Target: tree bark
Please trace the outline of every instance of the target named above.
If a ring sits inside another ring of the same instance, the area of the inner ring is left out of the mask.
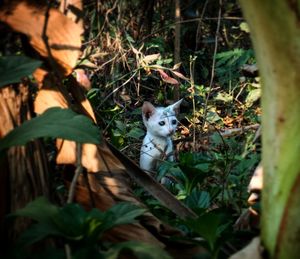
[[[245,17],[249,24],[254,47],[262,81],[262,128],[264,183],[262,207],[262,241],[268,253],[270,258],[298,258],[300,253],[300,223],[299,219],[300,211],[300,165],[299,161],[300,147],[300,122],[299,118],[300,110],[300,83],[300,1],[288,0],[267,0],[263,1],[255,0],[240,0]]]

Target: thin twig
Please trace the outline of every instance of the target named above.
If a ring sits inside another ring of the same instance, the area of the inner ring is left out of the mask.
[[[200,18],[198,22],[197,30],[196,34],[196,38],[195,51],[198,49],[200,34],[203,17],[208,3],[208,0],[206,0],[203,7]]]
[[[197,58],[193,57],[194,58],[190,57],[190,81],[191,87],[189,88],[189,92],[190,90],[192,96],[193,112],[193,151],[195,152],[196,134],[196,123],[195,125],[196,117],[196,113],[195,96],[195,90],[194,77],[195,59]]]
[[[132,78],[137,74],[138,70],[136,70],[129,79],[128,79],[122,84],[114,89],[111,93],[106,96],[102,102],[98,105],[97,109],[99,109],[108,98],[116,92],[122,87],[124,86],[131,81]],[[113,81],[116,82],[116,81],[117,80]]]
[[[72,203],[74,198],[75,190],[77,182],[79,176],[83,171],[83,167],[81,163],[82,151],[82,144],[80,143],[76,143],[76,168],[75,173],[70,186],[68,196],[67,203]]]
[[[209,88],[205,103],[204,110],[203,118],[202,129],[203,130],[205,125],[208,107],[208,103],[210,96],[213,83],[215,74],[215,69],[216,57],[218,46],[218,41],[220,25],[222,9],[222,0],[219,0],[219,4],[218,19],[216,31],[215,36],[215,42],[213,59],[211,72],[211,76],[210,81]]]

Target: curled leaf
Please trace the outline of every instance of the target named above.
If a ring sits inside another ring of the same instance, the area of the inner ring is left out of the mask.
[[[180,72],[171,70],[172,73],[178,77],[184,80],[188,81],[190,80],[181,73]]]
[[[161,69],[157,69],[157,70],[160,74],[163,81],[170,84],[179,84],[179,82],[175,79],[171,77],[166,73],[162,70]]]
[[[156,54],[146,55],[143,59],[144,62],[148,64],[151,63],[156,60],[160,58],[160,54],[158,53]]]

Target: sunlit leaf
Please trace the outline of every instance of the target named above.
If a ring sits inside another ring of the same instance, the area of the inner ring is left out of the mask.
[[[160,58],[160,54],[158,53],[156,54],[147,55],[142,59],[148,64]]]
[[[256,102],[260,98],[261,94],[261,89],[254,89],[250,91],[247,96],[245,102],[247,107],[251,107],[255,101]]]
[[[181,62],[176,64],[175,64],[172,69],[175,70],[179,69],[179,67],[180,67],[182,63]]]
[[[247,33],[251,32],[250,31],[248,24],[249,23],[243,22],[241,22],[239,26],[241,30]]]
[[[226,103],[231,102],[233,100],[233,96],[225,92],[218,92],[217,96],[214,98],[217,100],[222,101]]]

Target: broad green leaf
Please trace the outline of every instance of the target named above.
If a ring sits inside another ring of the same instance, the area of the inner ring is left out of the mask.
[[[51,222],[51,218],[59,214],[59,208],[56,206],[52,204],[44,197],[39,197],[33,201],[29,203],[22,209],[18,210],[10,215],[11,216],[19,216],[28,217],[42,223],[47,223]]]
[[[146,209],[138,206],[134,204],[125,202],[121,202],[112,207],[107,211],[105,213],[106,224],[105,228],[106,230],[113,227],[118,225],[125,224],[133,223],[136,217],[140,216],[146,212]]]
[[[37,138],[44,137],[61,138],[82,143],[87,143],[100,144],[100,135],[99,130],[88,117],[76,113],[69,109],[63,109],[56,107],[46,110],[42,115],[25,122],[20,126],[9,132],[4,138],[0,140],[0,151],[1,151],[12,146],[23,145],[29,141]]]
[[[228,228],[231,223],[231,222],[228,218],[227,214],[221,211],[211,211],[195,219],[190,219],[186,221],[186,225],[190,227],[193,231],[197,233],[205,239],[209,244],[211,250],[214,250],[216,245],[217,240],[221,237],[222,233]]]
[[[63,234],[54,227],[52,225],[46,224],[37,223],[32,225],[27,229],[23,232],[18,240],[18,244],[21,246],[28,246],[46,238],[51,235],[52,236],[63,236]]]
[[[17,83],[21,81],[21,77],[22,78],[31,74],[40,66],[42,62],[40,61],[35,60],[25,56],[3,56],[1,57],[0,58],[0,87],[2,87],[13,83]]]
[[[127,135],[127,136],[132,138],[139,139],[143,136],[145,135],[144,129],[143,131],[141,128],[135,127],[137,128],[132,128]]]
[[[88,218],[88,212],[85,211],[83,207],[76,203],[70,203],[72,204],[67,204],[63,207],[59,209],[59,214],[52,218],[53,223],[54,223],[56,228],[66,237],[70,238],[73,240],[79,240],[83,238],[85,229],[84,230],[84,226]]]
[[[210,123],[212,124],[216,122],[221,120],[221,118],[215,110],[216,109],[211,108],[213,109],[210,109],[207,113],[207,115],[206,120]]]
[[[210,195],[209,193],[205,191],[201,191],[196,188],[194,188],[191,193],[186,199],[185,202],[189,207],[190,208],[194,210],[200,208],[205,209],[209,208],[210,204]]]
[[[261,90],[259,87],[258,89],[254,89],[249,92],[246,98],[245,102],[247,107],[251,107],[255,101],[257,101],[261,96]]]

